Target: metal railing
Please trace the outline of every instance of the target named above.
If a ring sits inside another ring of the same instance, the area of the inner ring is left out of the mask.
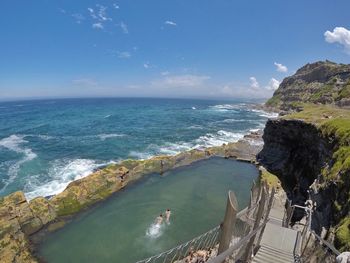
[[[291,205],[291,203],[288,199],[286,211],[284,219],[284,227],[290,227],[292,218],[297,208],[303,210],[306,216],[305,220],[307,220],[303,226],[302,231],[298,231],[299,237],[298,235],[297,243],[295,248],[294,253],[295,258],[300,260],[297,262],[319,262],[317,261],[312,261],[322,257],[322,262],[335,262],[335,258],[341,253],[330,243],[322,238],[313,230],[311,228],[313,209],[309,207],[305,207],[297,205]],[[299,223],[298,225],[303,225]]]

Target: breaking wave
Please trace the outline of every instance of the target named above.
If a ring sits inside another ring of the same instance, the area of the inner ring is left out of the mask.
[[[0,146],[9,150],[17,153],[23,156],[21,159],[14,163],[10,165],[8,169],[8,173],[9,177],[4,182],[4,186],[0,191],[1,192],[6,189],[7,186],[15,180],[17,176],[20,169],[21,165],[36,158],[37,154],[32,151],[32,149],[21,146],[29,141],[24,140],[25,136],[13,134],[11,136],[4,138],[0,141]]]
[[[122,134],[116,134],[112,133],[114,134],[100,134],[96,136],[103,141],[107,139],[118,137],[123,137],[126,135]]]
[[[45,179],[46,181],[44,184],[41,180],[44,178],[39,178],[39,176],[29,178],[25,187],[25,195],[28,200],[32,199],[39,196],[49,196],[57,194],[63,191],[67,187],[70,182],[80,179],[89,175],[96,169],[106,165],[110,163],[97,163],[93,160],[87,159],[76,159],[74,160],[57,160],[53,162]]]
[[[220,146],[225,143],[236,142],[244,137],[245,133],[238,133],[221,130],[217,131],[219,132],[213,133],[208,133],[190,142],[183,142],[173,143],[167,142],[161,145],[157,145],[153,144],[149,145],[144,152],[132,151],[129,154],[129,156],[140,159],[147,159],[159,155],[175,155],[188,150],[197,149],[204,147]]]

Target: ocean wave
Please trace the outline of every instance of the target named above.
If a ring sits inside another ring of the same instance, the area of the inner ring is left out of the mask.
[[[194,125],[187,127],[187,129],[204,129],[204,127],[200,125]]]
[[[214,146],[219,146],[225,143],[233,142],[237,142],[240,139],[244,137],[244,133],[231,132],[222,130],[220,130],[215,134],[209,133],[203,136],[200,136],[196,141],[197,144],[201,146],[209,147]]]
[[[102,118],[108,118],[112,115],[107,115]]]
[[[20,135],[24,138],[29,137],[36,137],[42,140],[48,141],[47,140],[55,139],[55,137],[54,136],[39,134],[26,134],[24,135]]]
[[[92,173],[95,169],[99,168],[111,163],[112,162],[104,163],[96,163],[96,161],[88,159],[77,159],[73,160],[58,160],[53,162],[49,170],[48,174],[48,178],[44,178],[51,180],[44,183],[38,178],[32,177],[27,179],[27,182],[25,188],[25,195],[28,200],[32,199],[39,196],[49,196],[57,194],[63,191],[67,187],[70,182],[80,179],[87,176]]]
[[[0,146],[9,150],[17,153],[23,155],[22,159],[19,160],[10,165],[8,171],[9,178],[8,179],[4,181],[4,186],[0,191],[1,192],[6,189],[9,184],[13,182],[16,178],[20,169],[21,165],[36,158],[37,154],[32,151],[32,149],[23,147],[20,145],[27,143],[28,141],[24,140],[24,138],[26,136],[13,134],[11,136],[4,138],[0,141]]]
[[[209,106],[209,108],[220,111],[233,111],[241,109],[247,106],[245,105],[247,104],[241,103],[239,104],[222,104],[211,106]]]
[[[236,142],[244,137],[245,133],[232,132],[221,130],[217,131],[219,132],[213,133],[208,133],[190,142],[179,142],[175,143],[167,142],[161,145],[152,144],[147,147],[144,152],[134,151],[129,152],[129,156],[144,160],[159,155],[175,155],[180,153],[186,151],[194,149],[199,149],[205,147],[220,146],[225,143]]]
[[[153,154],[150,152],[145,151],[147,152],[131,151],[129,153],[130,158],[131,157],[133,157],[137,159],[144,160],[149,159],[155,156],[155,154]]]
[[[110,138],[120,137],[124,137],[126,135],[124,134],[116,134],[112,133],[114,134],[98,134],[97,137],[101,140],[103,141]]]
[[[252,112],[259,113],[257,114],[261,117],[270,118],[276,118],[280,115],[278,113],[272,112],[267,112],[263,110],[253,109],[251,109]]]

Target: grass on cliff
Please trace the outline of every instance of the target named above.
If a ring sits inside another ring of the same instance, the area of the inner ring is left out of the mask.
[[[338,227],[335,233],[335,245],[342,251],[349,251],[350,247],[350,217],[347,217],[343,219],[340,224],[340,227]]]
[[[281,189],[281,183],[278,177],[275,175],[269,172],[264,168],[261,168],[260,171],[260,178],[262,182],[266,182],[268,184],[269,188],[275,188],[277,191],[280,187]]]
[[[310,123],[317,124],[315,125],[320,126],[323,124],[328,123],[329,128],[336,129],[340,128],[341,129],[350,129],[350,110],[338,108],[334,106],[328,105],[303,104],[299,105],[304,109],[302,111],[290,114],[283,117],[283,118],[288,119],[300,119]]]

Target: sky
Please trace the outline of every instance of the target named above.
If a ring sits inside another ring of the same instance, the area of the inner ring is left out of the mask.
[[[284,78],[295,73],[304,64],[326,59],[341,63],[350,63],[350,0],[295,0],[291,1],[229,0],[124,0],[118,1],[96,0],[31,0],[1,0],[0,29],[0,100],[35,98],[78,97],[163,97],[198,98],[269,98]]]

